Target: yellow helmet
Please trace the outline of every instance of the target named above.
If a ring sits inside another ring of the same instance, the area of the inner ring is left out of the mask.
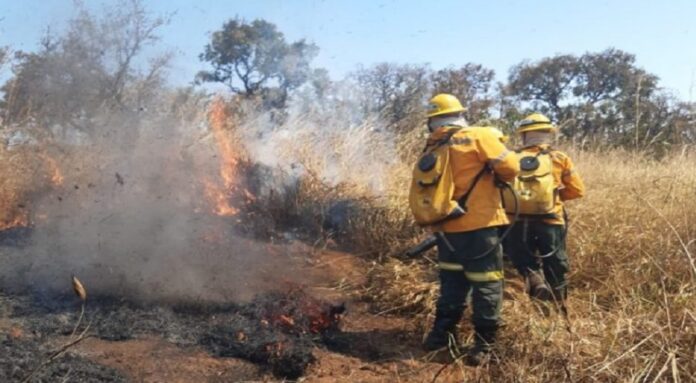
[[[427,111],[427,117],[429,118],[442,115],[457,113],[465,111],[465,109],[457,98],[450,94],[442,93],[435,96],[428,102]]]
[[[534,113],[527,116],[517,124],[517,128],[516,132],[519,134],[530,131],[549,130],[554,132],[558,130],[551,122],[549,118],[544,115],[540,113]]]

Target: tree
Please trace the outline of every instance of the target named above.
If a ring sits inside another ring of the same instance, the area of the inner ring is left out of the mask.
[[[576,82],[573,88],[573,95],[576,99],[572,114],[576,122],[568,127],[585,137],[600,134],[607,136],[624,135],[626,128],[631,128],[637,133],[641,119],[640,105],[646,106],[652,102],[658,102],[659,97],[655,94],[658,78],[635,66],[635,56],[617,49],[610,48],[602,52],[596,53],[587,53],[579,58]]]
[[[249,97],[257,95],[274,98],[274,103],[281,106],[285,104],[289,92],[306,82],[311,73],[310,63],[319,51],[314,44],[307,42],[303,39],[292,43],[287,43],[284,36],[274,24],[260,19],[247,23],[239,19],[226,21],[221,30],[213,32],[210,43],[206,45],[204,52],[199,56],[201,60],[210,63],[212,70],[198,72],[197,82],[219,82],[224,84],[233,92]]]
[[[326,98],[331,90],[332,82],[330,78],[329,74],[327,70],[323,68],[319,68],[312,71],[311,75],[309,77],[309,81],[312,89],[316,98],[321,99]]]
[[[0,47],[0,69],[3,67],[6,62],[8,58],[8,54],[9,50],[7,47]]]
[[[18,122],[33,118],[44,124],[50,122],[62,124],[69,123],[90,111],[97,109],[102,100],[106,98],[103,89],[105,74],[94,55],[82,50],[78,52],[73,51],[69,54],[61,49],[61,44],[57,41],[49,33],[42,39],[41,50],[35,53],[15,52],[14,76],[3,85],[4,96],[2,105],[7,121],[11,123]]]
[[[549,115],[556,120],[563,119],[562,102],[572,94],[572,87],[578,75],[578,58],[571,55],[558,55],[553,57],[543,59],[535,63],[525,61],[511,68],[508,80],[509,92],[522,101],[531,102],[533,108]]]
[[[469,63],[459,68],[453,68],[443,69],[436,72],[430,77],[434,88],[433,93],[449,93],[455,95],[467,109],[466,116],[468,120],[474,122],[489,117],[490,109],[494,101],[490,91],[495,74],[493,70],[488,69],[478,64]]]
[[[594,104],[607,100],[615,100],[621,97],[632,97],[637,89],[638,82],[641,81],[641,97],[647,98],[656,88],[657,77],[647,73],[642,69],[635,67],[635,56],[617,49],[611,48],[599,53],[587,53],[580,57],[578,63],[578,70],[577,83],[573,90],[574,96],[582,98],[584,102]]]
[[[161,82],[163,73],[171,56],[167,53],[153,58],[145,73],[138,72],[134,62],[147,46],[153,45],[158,39],[156,31],[168,21],[163,17],[151,17],[144,8],[140,0],[120,0],[98,17],[91,13],[79,3],[75,17],[71,19],[65,33],[55,35],[48,29],[38,52],[16,52],[13,70],[14,76],[3,85],[4,97],[0,105],[7,119],[12,122],[19,122],[32,117],[47,126],[53,123],[66,124],[87,132],[89,118],[103,111],[114,110],[138,110]]]
[[[352,75],[363,95],[362,105],[365,113],[382,113],[392,124],[414,115],[420,116],[426,99],[430,92],[430,85],[429,78],[430,72],[426,66],[416,65],[401,65],[389,63],[381,63],[368,68],[360,69]]]
[[[685,126],[684,112],[677,107],[677,103],[657,88],[658,78],[635,65],[635,55],[613,48],[596,53],[586,53],[582,56],[560,55],[543,59],[535,63],[523,62],[512,68],[505,92],[528,108],[546,113],[564,127],[564,136],[582,139],[592,138],[615,143],[638,146],[659,142],[664,139],[671,141],[681,140],[683,135],[673,133],[684,130],[675,125]]]

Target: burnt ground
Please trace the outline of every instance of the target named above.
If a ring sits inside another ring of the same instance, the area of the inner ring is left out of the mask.
[[[303,262],[312,283],[301,289],[293,287],[288,291],[265,293],[248,302],[230,304],[172,303],[136,303],[114,297],[90,297],[81,329],[90,322],[88,337],[36,374],[31,382],[215,382],[300,380],[310,382],[353,381],[429,381],[443,364],[429,360],[419,349],[421,335],[412,322],[404,318],[372,315],[365,303],[351,301],[350,287],[362,284],[367,265],[352,255],[335,252],[316,252],[306,249],[309,253]],[[74,338],[70,337],[78,316],[80,304],[74,296],[39,297],[26,294],[14,295],[0,294],[0,382],[20,382],[54,351]],[[323,309],[334,307],[333,303],[346,302],[347,311],[341,318],[341,330],[328,328],[311,332],[311,318],[302,315],[308,310],[291,305],[296,302],[324,305]]]

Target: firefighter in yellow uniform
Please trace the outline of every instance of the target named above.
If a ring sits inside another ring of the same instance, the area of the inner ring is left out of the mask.
[[[450,162],[454,187],[453,199],[465,204],[462,208],[464,214],[434,226],[434,231],[441,233],[437,243],[439,263],[440,293],[437,303],[434,324],[423,345],[426,350],[436,350],[447,346],[450,339],[456,340],[456,327],[462,318],[467,296],[471,293],[472,307],[472,320],[475,331],[475,342],[468,359],[471,364],[478,364],[485,358],[494,342],[500,319],[503,290],[503,273],[502,250],[498,235],[498,228],[509,223],[501,202],[500,192],[497,187],[500,181],[508,182],[518,174],[519,166],[514,155],[507,150],[493,130],[485,127],[468,127],[462,115],[464,109],[457,98],[448,94],[439,94],[430,100],[428,107],[428,127],[431,133],[427,142],[428,147],[442,140],[444,136],[452,135],[448,142]]]
[[[567,223],[563,202],[583,197],[586,187],[568,155],[551,147],[558,130],[545,115],[535,113],[528,116],[518,124],[517,134],[521,135],[522,147],[517,152],[517,156],[521,161],[523,169],[520,178],[524,178],[525,166],[523,158],[539,158],[548,156],[552,186],[551,193],[548,197],[550,209],[545,214],[527,214],[521,212],[510,233],[504,240],[505,251],[521,275],[525,277],[528,292],[531,296],[544,300],[556,299],[562,305],[567,293],[567,283],[565,275],[570,270],[566,250]],[[508,213],[512,210],[507,205]]]

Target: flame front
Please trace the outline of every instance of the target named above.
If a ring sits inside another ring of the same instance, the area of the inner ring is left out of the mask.
[[[209,180],[204,180],[206,196],[213,206],[213,212],[220,216],[233,216],[239,212],[230,202],[233,197],[241,197],[249,200],[254,197],[245,189],[240,188],[238,176],[241,154],[241,144],[236,142],[228,125],[231,119],[223,99],[218,98],[212,102],[208,114],[208,120],[212,135],[217,148],[220,160],[219,169],[219,174],[222,181],[222,186]]]
[[[64,178],[60,168],[57,163],[55,159],[46,154],[42,154],[41,156],[44,160],[47,167],[49,169],[50,179],[53,186],[59,186],[63,184]]]
[[[225,129],[229,118],[223,99],[219,98],[212,103],[209,113],[209,122],[220,156],[220,173],[225,187],[228,191],[232,191],[235,187],[235,179],[237,168],[239,162],[238,155],[239,154],[227,129]]]
[[[237,209],[230,205],[229,196],[224,190],[214,183],[208,180],[205,180],[204,183],[206,195],[208,199],[214,205],[213,210],[216,215],[223,216],[233,216],[239,213]]]
[[[38,156],[32,157],[24,152],[20,152],[20,155],[10,156],[12,163],[6,164],[9,171],[3,171],[5,178],[0,184],[0,231],[30,226],[31,222],[29,210],[33,210],[29,199],[30,193],[43,189],[47,186],[57,187],[62,185],[64,181],[64,176],[57,162],[54,158],[43,152],[38,153]],[[34,172],[28,171],[38,165],[44,172]],[[34,163],[38,159],[40,163]]]

